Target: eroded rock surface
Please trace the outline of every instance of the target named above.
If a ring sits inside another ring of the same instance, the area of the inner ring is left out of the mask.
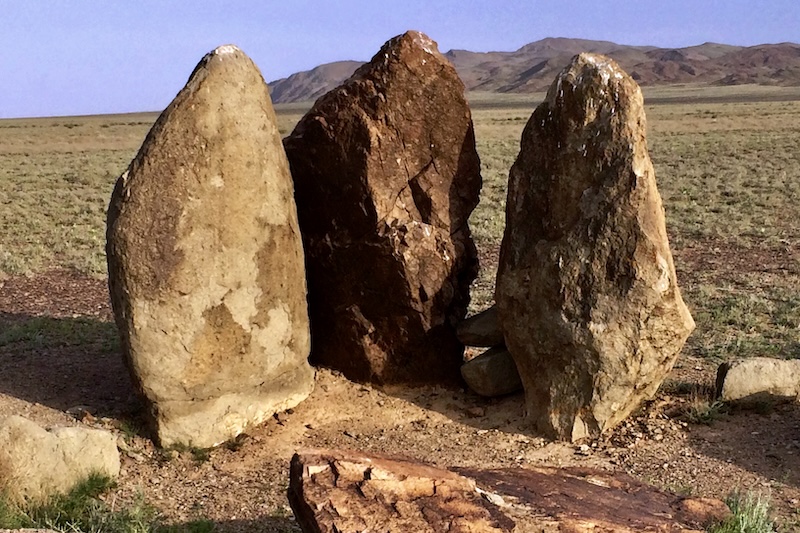
[[[156,433],[163,446],[179,443],[201,447],[212,446],[238,435],[247,427],[301,402],[313,388],[313,371],[307,362],[310,341],[302,247],[293,198],[292,183],[266,84],[255,64],[238,48],[228,45],[215,50],[201,60],[188,82],[156,122],[126,173],[118,181],[109,206],[107,242],[110,292],[125,355],[136,383],[151,407]]]
[[[50,496],[67,493],[76,485],[93,474],[101,474],[112,478],[118,476],[120,469],[120,459],[115,436],[104,430],[75,427],[55,428],[49,431],[20,416],[11,416],[0,419],[0,492],[12,502],[19,504],[33,504],[45,502]]]
[[[467,221],[478,200],[481,178],[470,113],[462,84],[452,66],[438,51],[434,42],[419,32],[409,32],[388,41],[377,55],[342,85],[319,99],[284,142],[295,182],[298,211],[306,251],[313,344],[312,361],[344,372],[351,380],[383,382],[457,381],[464,348],[455,335],[455,324],[465,316],[469,285],[476,275],[477,260]]]
[[[418,463],[373,455],[335,450],[310,450],[296,454],[291,461],[289,501],[298,523],[305,532],[325,533],[367,531],[408,532],[482,532],[490,533],[511,532],[514,524],[481,498],[474,481],[455,473]]]
[[[291,461],[289,500],[298,523],[305,533],[322,533],[368,531],[407,532],[537,532],[591,532],[604,531],[624,533],[647,531],[679,532],[700,531],[704,527],[729,515],[730,511],[721,500],[680,497],[641,483],[625,474],[578,468],[517,468],[498,470],[461,469],[453,471],[433,467],[414,461],[340,450],[308,450],[297,453]]]
[[[525,386],[527,412],[541,431],[555,437],[574,440],[597,435],[613,427],[656,392],[695,324],[680,295],[666,231],[664,213],[646,143],[643,99],[639,87],[614,61],[602,56],[581,53],[556,79],[542,104],[534,112],[524,130],[519,155],[511,170],[507,206],[507,225],[502,245],[496,291],[500,322],[508,348],[516,362]]]

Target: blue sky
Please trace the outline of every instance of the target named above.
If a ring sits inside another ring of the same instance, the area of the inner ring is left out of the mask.
[[[203,54],[221,44],[235,43],[253,58],[268,82],[326,62],[345,59],[368,60],[387,39],[408,29],[422,30],[438,42],[443,52],[455,47],[475,51],[512,50],[543,37],[567,37],[608,40],[628,44],[680,47],[711,41],[739,45],[800,41],[800,0],[594,0],[481,0],[380,2],[359,0],[326,1],[286,0],[173,1],[169,0],[0,0],[0,117],[45,116],[161,110],[181,88]]]

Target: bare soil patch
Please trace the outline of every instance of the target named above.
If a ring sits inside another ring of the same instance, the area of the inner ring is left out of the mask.
[[[657,398],[610,435],[582,445],[549,442],[524,423],[522,394],[487,401],[463,389],[379,387],[356,384],[329,370],[319,369],[314,394],[295,409],[281,414],[230,443],[213,450],[162,450],[154,447],[141,423],[142,406],[136,397],[114,337],[115,333],[105,282],[70,271],[56,270],[32,277],[12,276],[0,288],[0,358],[4,370],[0,375],[0,415],[18,413],[44,425],[84,425],[107,428],[118,434],[124,462],[118,488],[106,496],[116,507],[143,497],[177,524],[203,517],[214,520],[218,531],[298,531],[286,499],[289,462],[295,450],[310,447],[340,448],[392,454],[425,461],[438,466],[465,468],[499,468],[522,465],[585,466],[624,471],[637,478],[675,492],[723,498],[737,489],[768,494],[786,532],[800,527],[795,515],[800,504],[800,405],[765,406],[764,412],[722,412],[708,425],[686,423],[684,413],[697,399],[695,391],[712,381],[714,370],[707,361],[684,354]]]

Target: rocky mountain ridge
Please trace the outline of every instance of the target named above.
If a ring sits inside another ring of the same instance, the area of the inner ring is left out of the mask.
[[[747,47],[712,43],[674,49],[649,46],[631,46],[602,41],[562,38],[546,38],[526,45],[513,52],[473,52],[465,50],[451,50],[443,54],[453,64],[469,91],[508,93],[526,93],[544,91],[558,72],[577,54],[583,52],[599,53],[614,58],[641,86],[691,83],[713,85],[757,84],[795,86],[800,85],[800,43],[765,44]],[[321,65],[311,70],[297,73],[269,83],[273,102],[284,103],[315,99],[346,80],[362,63],[358,61],[340,61]]]

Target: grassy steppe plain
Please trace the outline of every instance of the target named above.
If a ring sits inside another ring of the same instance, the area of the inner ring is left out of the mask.
[[[723,359],[761,355],[800,358],[800,88],[740,87],[676,87],[647,90],[648,142],[667,215],[667,223],[681,287],[698,325],[681,357],[690,370],[699,360],[707,372]],[[4,276],[34,276],[55,269],[75,270],[101,279],[105,277],[105,212],[116,177],[126,168],[158,114],[144,113],[127,115],[0,120],[0,288]],[[520,134],[532,110],[544,95],[472,95],[471,99],[484,180],[481,201],[470,222],[481,253],[482,272],[473,287],[473,312],[491,304],[498,251],[503,231],[507,173],[518,152]],[[86,322],[92,330],[83,336],[80,320],[60,321],[37,317],[28,324],[9,319],[7,332],[0,328],[0,347],[26,346],[20,353],[36,352],[38,345],[60,344],[56,337],[69,338],[69,349],[95,341],[97,324]],[[277,106],[281,132],[287,135],[308,105]],[[113,325],[103,323],[103,352],[118,357]],[[646,474],[656,483],[670,488],[668,475]]]
[[[678,87],[647,90],[648,142],[666,211],[669,234],[681,285],[699,326],[686,348],[694,355],[718,359],[735,355],[800,356],[800,89],[744,86],[712,88]],[[132,159],[157,114],[0,120],[0,274],[32,274],[61,266],[100,277],[105,276],[104,240],[106,207],[115,180]],[[472,218],[473,231],[481,251],[482,272],[474,287],[473,311],[487,306],[492,298],[497,252],[503,231],[507,173],[517,154],[521,131],[541,95],[472,94],[471,99],[484,180],[481,201]],[[305,105],[277,106],[282,134],[287,134],[306,109]]]

